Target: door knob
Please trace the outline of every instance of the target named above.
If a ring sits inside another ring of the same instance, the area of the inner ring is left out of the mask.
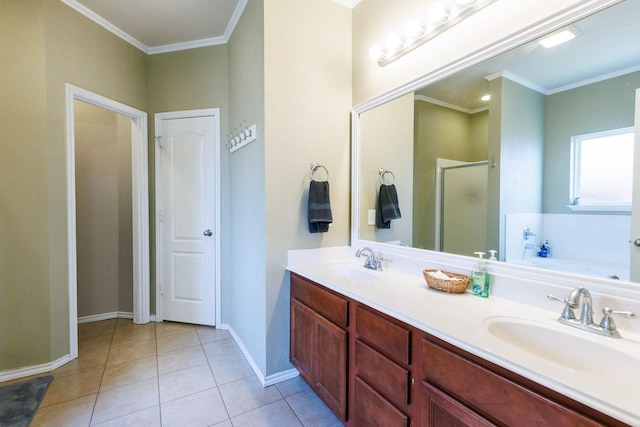
[[[640,238],[637,239],[633,241],[635,242],[633,242],[636,247],[640,247]]]
[[[203,235],[208,237],[212,236],[213,233],[211,229],[208,229],[203,232]]]

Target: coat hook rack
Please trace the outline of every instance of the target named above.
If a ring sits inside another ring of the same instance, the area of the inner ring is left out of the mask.
[[[233,152],[239,149],[253,141],[257,139],[257,129],[255,124],[248,127],[245,119],[244,125],[240,125],[236,127],[232,133],[226,135],[227,141],[225,145],[227,149]]]

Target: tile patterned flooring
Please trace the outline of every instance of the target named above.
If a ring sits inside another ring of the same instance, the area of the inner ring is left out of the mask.
[[[197,427],[202,426],[231,427],[249,426],[300,427],[337,427],[343,425],[299,376],[264,389],[229,332],[213,328],[168,322],[137,325],[126,319],[114,319],[79,325],[79,358],[52,372],[54,378],[30,426],[118,426],[180,426]]]

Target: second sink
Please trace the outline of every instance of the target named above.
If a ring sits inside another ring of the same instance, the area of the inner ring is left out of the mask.
[[[564,331],[555,326],[548,325],[544,323],[509,317],[496,317],[485,320],[485,325],[489,334],[508,344],[533,355],[574,370],[585,372],[596,375],[624,380],[630,371],[636,370],[640,363],[640,358],[636,357],[622,345],[607,338],[602,338],[587,336],[583,337],[579,335],[580,331],[568,330]],[[605,344],[601,340],[608,340]]]

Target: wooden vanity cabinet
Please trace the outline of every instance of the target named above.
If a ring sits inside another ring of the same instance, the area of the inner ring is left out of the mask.
[[[348,300],[300,276],[292,274],[291,279],[290,359],[292,364],[297,368],[303,378],[342,421],[346,421],[347,413],[347,377],[348,333],[346,329],[348,325]]]
[[[291,361],[303,377],[347,427],[440,427],[533,426],[566,427],[623,426],[627,425],[587,406],[450,344],[363,304],[341,295],[296,274],[291,273]]]

